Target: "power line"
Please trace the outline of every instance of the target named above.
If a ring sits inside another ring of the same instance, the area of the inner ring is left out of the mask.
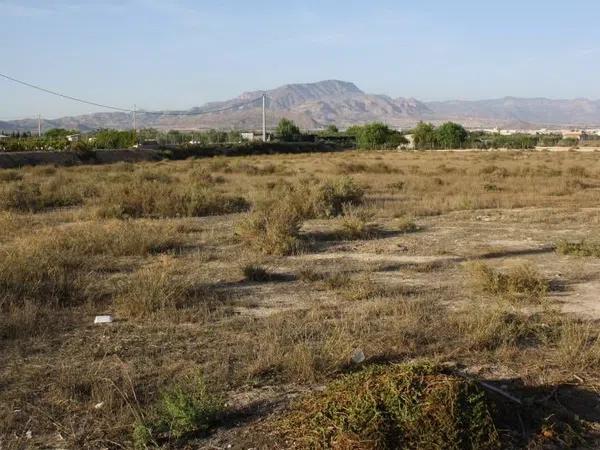
[[[43,92],[74,101],[90,105],[113,110],[137,114],[159,115],[174,116],[196,116],[222,112],[243,107],[251,104],[263,99],[264,94],[252,100],[242,103],[238,103],[229,107],[214,110],[194,112],[163,112],[157,111],[155,112],[134,110],[107,105],[102,104],[82,99],[57,92],[20,80],[14,78],[4,74],[0,73],[0,76],[6,79]]]
[[[4,74],[0,73],[0,76],[11,81],[15,82],[34,89],[67,99],[90,105],[108,109],[131,113],[133,110],[101,104],[74,97],[57,92],[35,85],[26,82],[21,80],[16,79]]]
[[[170,111],[164,112],[158,111],[154,112],[146,111],[137,111],[138,114],[164,115],[171,116],[193,116],[209,114],[215,113],[222,112],[243,107],[257,102],[262,99],[262,94],[261,96],[249,101],[242,103],[238,103],[234,105],[227,107],[219,109],[206,111],[192,112],[189,111],[185,112],[176,112]]]

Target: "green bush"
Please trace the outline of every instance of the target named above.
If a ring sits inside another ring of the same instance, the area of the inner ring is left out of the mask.
[[[300,443],[302,448],[358,448],[381,449],[413,448],[426,449],[440,448],[457,449],[501,449],[500,440],[484,393],[473,383],[462,378],[445,373],[438,368],[428,365],[393,365],[371,367],[344,377],[328,386],[323,393],[314,394],[296,404],[291,413],[277,424],[285,438]]]

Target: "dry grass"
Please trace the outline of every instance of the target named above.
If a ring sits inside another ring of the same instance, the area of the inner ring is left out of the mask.
[[[283,398],[341,378],[341,396],[309,396],[310,408],[296,411],[334,412],[355,400],[354,418],[395,411],[383,404],[372,410],[365,400],[396,389],[397,383],[411,378],[395,362],[425,359],[456,361],[485,379],[519,378],[530,387],[546,383],[558,390],[578,376],[585,381],[580,390],[593,389],[600,365],[597,324],[586,316],[594,313],[590,297],[596,287],[594,239],[560,244],[565,236],[594,236],[599,228],[600,164],[594,154],[428,152],[348,153],[322,155],[284,155],[60,168],[42,167],[0,171],[0,229],[0,447],[130,448],[147,443],[172,448],[213,446],[207,433],[248,448],[261,445],[246,438],[235,409],[266,415]],[[347,428],[342,415],[332,414],[297,440],[360,447],[367,439],[388,439],[385,426]],[[428,418],[424,426],[401,428],[418,441],[421,429],[433,444],[454,426],[451,409],[426,408],[417,400],[414,417]],[[440,381],[439,385],[424,384],[419,395],[441,394],[445,405],[459,405],[463,384],[438,372],[421,378]],[[492,247],[499,250],[484,264],[473,264],[467,274],[476,289],[466,292],[460,262]],[[557,242],[558,253],[588,256],[582,262],[538,249],[549,242]],[[220,416],[211,399],[226,401],[235,419]],[[112,314],[117,320],[108,326],[92,326],[96,314]],[[561,293],[550,292],[546,273],[563,281]],[[350,361],[357,349],[367,357],[361,370]],[[185,377],[202,372],[205,391]],[[377,415],[389,425],[406,427],[405,422]],[[523,252],[530,266],[513,265]],[[446,425],[430,430],[436,416]],[[252,406],[252,399],[266,400],[259,409]],[[570,306],[574,316],[564,315],[561,307]],[[304,419],[296,431],[313,423]],[[344,378],[358,368],[357,378]]]
[[[471,281],[476,288],[487,294],[500,297],[505,298],[512,302],[525,303],[539,303],[543,302],[549,289],[549,283],[539,272],[534,266],[525,263],[512,267],[506,272],[495,270],[485,263],[479,262],[468,264],[467,269],[471,277]]]

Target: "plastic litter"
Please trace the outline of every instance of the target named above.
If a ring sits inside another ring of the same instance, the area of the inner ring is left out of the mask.
[[[113,322],[113,319],[111,315],[98,315],[100,316],[96,316],[94,320],[94,324],[98,324],[111,323]]]

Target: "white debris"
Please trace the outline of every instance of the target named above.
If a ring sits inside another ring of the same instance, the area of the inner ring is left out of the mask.
[[[365,361],[365,357],[364,352],[360,349],[356,349],[352,355],[351,359],[352,363],[357,364],[359,364]]]
[[[98,315],[100,316],[96,316],[94,320],[94,324],[98,324],[111,323],[113,322],[113,319],[111,315]]]
[[[100,402],[96,404],[95,404],[94,408],[97,409],[99,409],[103,407],[104,406],[104,402]]]
[[[30,430],[28,430],[25,435],[26,435],[27,440],[28,439],[32,439],[32,431]]]

